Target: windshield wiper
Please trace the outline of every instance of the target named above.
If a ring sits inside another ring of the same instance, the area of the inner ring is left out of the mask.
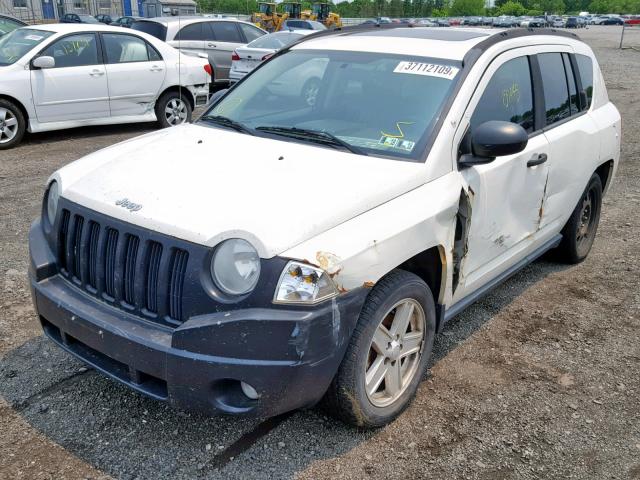
[[[236,121],[224,116],[218,115],[212,115],[210,116],[204,116],[199,120],[209,123],[225,127],[230,128],[239,132],[254,135],[254,131],[242,123]]]
[[[256,130],[298,139],[302,139],[335,147],[341,148],[355,154],[364,155],[368,155],[358,147],[352,145],[345,141],[328,132],[319,130],[306,129],[294,127],[268,126],[260,126],[255,128]]]

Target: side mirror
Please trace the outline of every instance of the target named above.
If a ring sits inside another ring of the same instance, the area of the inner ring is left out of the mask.
[[[458,162],[462,167],[489,163],[499,156],[513,155],[522,151],[526,148],[528,141],[528,133],[519,125],[511,122],[499,121],[488,121],[475,128],[471,134],[470,142],[471,154],[466,154],[461,156]]]
[[[32,62],[32,66],[39,69],[45,69],[54,68],[55,66],[55,60],[53,57],[49,56],[42,56],[35,58]]]

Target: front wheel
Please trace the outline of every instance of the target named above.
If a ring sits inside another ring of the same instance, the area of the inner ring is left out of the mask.
[[[573,264],[579,263],[585,259],[589,253],[593,244],[598,227],[601,209],[602,195],[602,184],[600,178],[597,174],[593,174],[583,194],[562,231],[562,241],[558,248],[558,252],[562,261]]]
[[[171,91],[162,95],[157,102],[155,108],[158,125],[162,128],[164,128],[190,122],[192,118],[192,107],[185,95],[175,91]]]
[[[417,275],[401,270],[395,270],[379,281],[369,294],[361,313],[343,361],[325,397],[325,406],[329,412],[344,421],[356,426],[369,428],[382,426],[392,421],[409,405],[425,372],[432,349],[435,335],[435,304],[429,288]]]
[[[13,103],[7,100],[0,99],[0,150],[9,149],[17,145],[21,140],[26,130],[26,122],[21,110]]]

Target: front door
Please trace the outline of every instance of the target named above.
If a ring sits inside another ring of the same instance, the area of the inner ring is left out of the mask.
[[[525,51],[514,50],[499,57],[489,66],[468,108],[460,127],[472,136],[474,128],[487,121],[498,120],[518,123],[530,133],[527,147],[518,154],[496,158],[490,163],[460,170],[466,189],[465,196],[468,204],[466,220],[464,251],[460,252],[461,261],[457,287],[454,292],[454,303],[501,273],[525,256],[527,246],[540,227],[544,194],[548,179],[548,165],[545,160],[549,154],[549,144],[544,134],[535,127],[533,85],[529,58]]]
[[[109,93],[111,116],[116,117],[134,115],[141,115],[152,111],[157,97],[163,84],[166,73],[165,63],[156,50],[143,39],[134,34],[108,33],[101,33],[105,52],[107,77],[109,85]]]
[[[37,118],[40,123],[81,120],[106,117],[110,115],[106,72],[103,62],[99,59],[96,33],[83,33],[70,35],[57,40],[40,52],[39,56],[52,56],[55,61],[55,67],[48,69],[31,69],[31,87]]]

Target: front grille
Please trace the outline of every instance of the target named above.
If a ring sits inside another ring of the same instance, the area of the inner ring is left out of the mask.
[[[155,240],[141,237],[140,232],[126,231],[126,227],[101,224],[102,219],[88,218],[83,214],[64,209],[58,226],[58,263],[63,276],[99,300],[121,309],[169,326],[177,326],[183,322],[183,290],[189,258],[188,252],[172,245],[165,245]],[[166,288],[162,288],[161,281],[165,282]]]

